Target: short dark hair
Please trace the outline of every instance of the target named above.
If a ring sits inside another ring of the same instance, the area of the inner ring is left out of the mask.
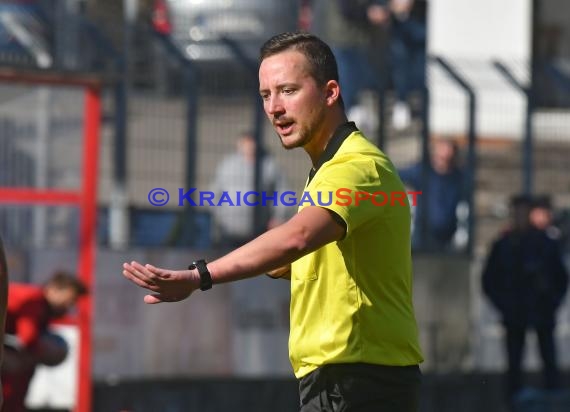
[[[533,208],[540,208],[549,210],[552,209],[552,204],[551,197],[547,195],[538,195],[534,197],[532,205]]]
[[[339,81],[337,62],[331,49],[323,40],[312,34],[304,32],[286,32],[274,36],[265,42],[261,48],[259,61],[260,63],[266,58],[290,49],[298,51],[304,55],[309,63],[309,69],[310,75],[314,78],[318,85],[323,85],[330,80]]]
[[[78,296],[82,296],[88,294],[88,289],[86,285],[75,275],[71,273],[64,271],[59,270],[55,272],[52,276],[45,284],[46,287],[54,287],[60,289],[65,289],[69,288],[74,289]]]

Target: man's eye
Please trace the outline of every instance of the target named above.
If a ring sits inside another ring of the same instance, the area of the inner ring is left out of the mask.
[[[282,92],[284,94],[292,94],[294,91],[294,89],[283,89]]]
[[[260,95],[263,100],[268,100],[269,96],[269,94],[262,94]]]

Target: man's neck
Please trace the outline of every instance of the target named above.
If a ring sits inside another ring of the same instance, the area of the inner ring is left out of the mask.
[[[348,121],[343,112],[342,116],[338,116],[334,121],[323,121],[326,125],[313,140],[303,148],[307,152],[311,159],[312,164],[314,169],[316,167],[319,160],[333,136],[335,132],[340,126]]]

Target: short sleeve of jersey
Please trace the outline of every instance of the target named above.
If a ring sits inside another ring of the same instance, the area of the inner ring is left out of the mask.
[[[379,205],[383,200],[384,192],[374,159],[351,159],[352,156],[344,155],[335,158],[323,165],[305,191],[305,197],[309,196],[313,203],[317,206],[323,207],[336,213],[345,221],[347,229],[347,235],[370,219],[384,212],[385,207]],[[307,202],[303,202],[301,206],[308,206]],[[375,192],[376,194],[374,198],[375,202],[371,201]]]

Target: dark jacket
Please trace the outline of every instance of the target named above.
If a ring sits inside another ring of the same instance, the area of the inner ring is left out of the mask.
[[[457,221],[456,210],[458,205],[464,198],[464,176],[462,171],[457,168],[453,169],[450,173],[442,175],[437,173],[430,166],[427,182],[428,190],[424,187],[423,170],[423,165],[419,163],[405,169],[399,170],[400,177],[405,184],[414,188],[415,190],[422,191],[421,195],[417,196],[417,204],[415,221],[418,226],[422,223],[424,209],[421,203],[427,201],[427,232],[428,238],[442,244],[448,244],[452,239],[457,227]]]
[[[503,321],[506,325],[531,326],[541,326],[554,325],[556,311],[562,301],[567,289],[568,275],[556,242],[549,238],[544,231],[533,229],[523,232],[508,231],[493,244],[484,269],[482,278],[483,290],[493,304],[502,313]]]

